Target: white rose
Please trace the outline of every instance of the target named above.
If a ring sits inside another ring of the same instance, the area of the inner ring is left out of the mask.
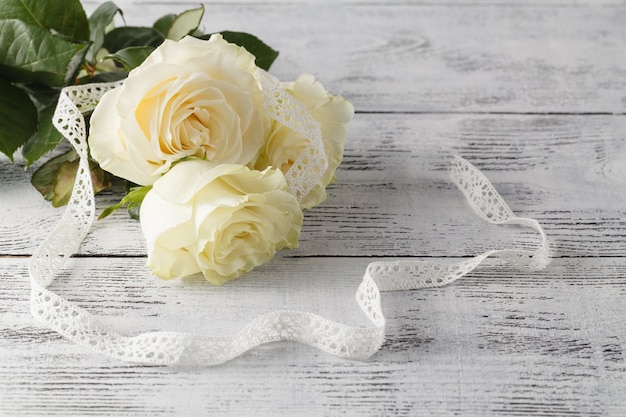
[[[227,42],[219,35],[214,35],[207,41],[187,37],[178,42],[167,40],[159,47],[137,68],[130,72],[123,85],[105,94],[91,117],[89,144],[92,155],[106,171],[141,185],[150,185],[171,168],[173,162],[188,156],[200,157],[216,163],[249,164],[256,160],[269,126],[269,120],[265,114],[261,89],[255,77],[257,69],[252,55],[243,48]]]
[[[189,160],[178,163],[165,175],[156,181],[141,205],[140,219],[148,250],[148,266],[157,277],[168,279],[202,272],[207,281],[220,285],[271,259],[278,249],[297,247],[303,214],[296,199],[288,191],[284,175],[279,170],[269,169],[262,171],[251,170],[244,166],[227,164],[215,166],[209,162],[200,160]]]
[[[307,108],[315,120],[320,123],[324,147],[328,161],[328,168],[323,174],[318,184],[301,202],[301,208],[307,209],[315,206],[326,199],[326,186],[335,180],[335,171],[342,159],[348,123],[354,115],[354,109],[351,103],[340,96],[334,96],[328,93],[323,86],[311,74],[303,74],[294,82],[280,84]],[[300,154],[309,144],[308,140],[286,127],[274,121],[256,166],[259,170],[271,166],[286,173]]]

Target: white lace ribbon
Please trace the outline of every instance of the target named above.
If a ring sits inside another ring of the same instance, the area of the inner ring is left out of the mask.
[[[546,266],[549,260],[547,239],[539,223],[533,219],[517,217],[483,174],[464,159],[455,156],[452,165],[451,178],[463,192],[475,211],[486,221],[496,224],[515,224],[532,228],[540,234],[541,242],[536,250],[508,249],[492,250],[461,262],[448,264],[418,261],[374,262],[370,264],[356,293],[356,301],[371,323],[371,327],[352,327],[308,312],[292,311],[277,311],[258,316],[235,334],[228,336],[214,336],[162,331],[142,333],[134,336],[124,335],[104,325],[94,315],[47,289],[67,260],[76,251],[89,230],[94,219],[95,205],[88,163],[85,123],[82,114],[94,108],[104,93],[120,83],[67,87],[62,92],[53,123],[74,146],[80,157],[80,163],[71,199],[61,220],[32,256],[30,266],[32,314],[45,325],[78,344],[117,359],[144,364],[182,366],[214,365],[228,361],[261,344],[278,341],[294,341],[309,345],[343,358],[366,359],[379,350],[384,340],[385,320],[381,307],[380,292],[435,287],[450,283],[471,271],[489,256],[497,256],[522,269],[537,270]],[[326,164],[319,127],[302,106],[281,88],[275,78],[263,72],[260,76],[269,115],[310,139],[311,146],[295,164],[295,172],[287,174],[291,192],[302,198],[317,183],[316,170],[310,168]]]

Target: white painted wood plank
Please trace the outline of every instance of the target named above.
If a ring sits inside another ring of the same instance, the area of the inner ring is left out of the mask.
[[[0,415],[62,415],[66,416],[111,415],[162,416],[231,415],[431,415],[615,415],[626,414],[624,353],[626,325],[625,280],[626,262],[623,258],[556,259],[543,273],[526,274],[495,264],[480,269],[466,279],[446,288],[383,294],[383,304],[388,320],[388,340],[381,351],[367,362],[339,360],[312,349],[294,344],[271,344],[256,350],[228,364],[202,370],[180,371],[123,364],[88,352],[41,328],[30,316],[27,299],[29,295],[25,259],[0,259],[0,403]],[[221,289],[198,283],[163,283],[144,276],[121,278],[129,270],[141,269],[142,259],[79,259],[72,260],[74,270],[53,288],[93,312],[105,315],[107,322],[127,332],[159,328],[226,332],[225,321],[235,327],[255,314],[277,307],[293,307],[317,312],[329,317],[346,314],[349,323],[359,324],[359,317],[352,295],[368,258],[279,260]]]
[[[477,165],[490,178],[513,209],[521,215],[538,218],[552,239],[556,256],[622,256],[626,251],[626,135],[626,116],[416,115],[372,115],[358,114],[350,128],[344,161],[338,172],[339,182],[329,188],[329,198],[321,206],[306,213],[299,250],[289,251],[288,256],[312,256],[342,254],[353,256],[468,256],[512,242],[511,233],[527,242],[535,242],[535,234],[519,234],[516,229],[488,226],[472,212],[448,177],[448,165],[453,155],[458,153]],[[30,255],[61,215],[61,210],[51,208],[28,183],[30,174],[2,159],[0,163],[0,211],[5,214],[0,221],[0,254]],[[85,254],[141,255],[145,253],[139,224],[122,212],[96,224],[79,253]],[[121,192],[97,196],[98,212],[121,197]]]
[[[487,226],[474,217],[446,177],[447,161],[458,152],[482,168],[518,213],[540,219],[551,238],[556,257],[546,271],[528,275],[504,267],[482,268],[467,279],[445,288],[385,295],[383,303],[389,321],[388,340],[381,352],[367,362],[342,361],[302,346],[281,343],[262,347],[231,363],[207,370],[182,371],[131,366],[97,356],[40,327],[29,315],[27,257],[60,216],[27,185],[30,174],[0,159],[0,415],[52,416],[125,415],[145,416],[250,415],[464,415],[551,416],[626,415],[625,329],[626,247],[626,149],[624,116],[588,115],[595,112],[625,113],[624,1],[572,1],[528,2],[451,0],[444,4],[420,1],[376,2],[366,1],[286,5],[283,0],[270,3],[254,1],[207,4],[205,28],[245,30],[256,34],[282,52],[273,72],[287,81],[303,71],[314,72],[329,88],[350,98],[361,112],[433,112],[429,114],[359,114],[351,128],[345,161],[324,205],[308,213],[299,249],[284,254],[231,285],[216,289],[194,279],[165,283],[150,278],[145,268],[139,227],[122,215],[97,225],[80,252],[96,258],[76,258],[55,289],[123,331],[162,329],[224,332],[273,307],[305,309],[331,316],[342,312],[349,323],[363,323],[352,296],[370,256],[412,255],[444,258],[474,254],[517,238],[529,244],[535,236]],[[188,2],[172,6],[157,0],[124,6],[129,24],[147,24],[158,16],[196,5]],[[584,113],[579,115],[440,114],[453,112]],[[99,210],[114,200],[112,193],[98,198]],[[100,258],[111,254],[130,258]],[[333,258],[336,253],[356,258]]]
[[[624,0],[553,0],[541,2],[530,0],[519,1],[517,0],[446,0],[444,5],[448,7],[452,5],[469,5],[473,6],[480,5],[504,7],[537,6],[552,7],[556,6],[573,7],[625,5]],[[210,0],[202,2],[206,5],[244,4],[248,4],[274,5],[272,6],[297,5],[303,3],[301,0]],[[117,0],[115,3],[120,6],[131,4],[142,4],[147,7],[153,5],[164,4],[174,6],[188,6],[193,3],[188,0]],[[345,4],[366,5],[379,5],[384,3],[379,0],[309,0],[308,3],[319,5]],[[388,0],[384,2],[385,7],[391,7],[400,5],[405,6],[410,5],[414,6],[425,5],[431,5],[435,2],[431,0]],[[88,10],[96,7],[102,2],[91,0],[84,0],[82,2]]]
[[[605,7],[592,2],[581,7],[564,7],[556,5],[490,5],[413,4],[409,2],[390,6],[385,3],[365,4],[336,3],[284,5],[248,3],[207,4],[204,31],[239,30],[254,33],[282,53],[271,70],[283,80],[292,80],[304,71],[314,73],[332,90],[351,98],[359,110],[377,111],[552,112],[587,112],[623,113],[626,108],[626,53],[622,47],[626,42],[626,6]],[[161,15],[184,10],[193,4],[128,3],[124,5],[126,21],[131,25],[148,25]]]

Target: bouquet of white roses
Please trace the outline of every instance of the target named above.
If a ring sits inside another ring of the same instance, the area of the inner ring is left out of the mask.
[[[89,148],[94,193],[107,188],[116,177],[127,181],[127,194],[118,204],[103,211],[101,218],[125,204],[140,221],[148,246],[148,267],[160,278],[173,278],[201,272],[208,281],[219,285],[272,258],[278,249],[297,247],[303,212],[325,200],[327,185],[334,180],[334,173],[342,157],[347,125],[353,115],[353,106],[341,97],[331,95],[310,75],[301,75],[296,81],[279,85],[286,96],[273,98],[277,106],[268,105],[269,75],[265,73],[278,53],[251,35],[231,32],[206,35],[198,30],[203,11],[202,7],[162,18],[149,28],[112,28],[113,17],[121,11],[112,3],[105,3],[87,20],[78,1],[50,1],[47,10],[34,8],[34,2],[10,0],[11,9],[0,11],[0,46],[19,40],[22,32],[32,34],[39,47],[28,49],[38,56],[23,56],[6,47],[0,50],[4,81],[0,82],[7,98],[22,105],[16,110],[0,105],[0,118],[6,123],[19,112],[15,125],[39,127],[15,137],[0,129],[0,150],[10,156],[20,146],[29,165],[55,147],[61,139],[51,126],[60,122],[53,112],[63,85],[121,80],[102,97],[89,119]],[[78,155],[72,150],[47,162],[34,174],[33,183],[55,206],[68,202],[78,166]],[[316,122],[320,137],[319,152],[326,163],[313,165],[305,155],[312,145],[310,138],[300,132],[287,113],[294,107]],[[304,190],[288,178],[312,174],[316,181]],[[35,60],[56,54],[55,67],[39,67]],[[66,14],[73,27],[58,26],[59,14]],[[49,44],[67,48],[66,61]],[[42,19],[29,21],[33,13]],[[13,33],[2,29],[11,26]],[[18,70],[26,65],[30,71]]]
[[[187,37],[178,42],[166,41],[149,56],[143,64],[131,72],[123,84],[105,95],[92,115],[89,142],[92,155],[105,170],[140,185],[124,201],[133,204],[141,202],[140,219],[148,247],[148,265],[156,276],[170,278],[201,272],[212,283],[221,284],[272,258],[277,249],[297,247],[302,217],[301,208],[313,207],[325,198],[325,187],[331,181],[342,154],[345,137],[345,125],[352,117],[353,107],[342,98],[329,95],[310,75],[301,76],[296,82],[284,85],[292,95],[306,105],[321,125],[324,148],[330,162],[314,188],[299,201],[289,190],[284,176],[308,145],[307,139],[270,118],[266,110],[253,56],[243,48],[227,42],[218,34],[205,41]]]

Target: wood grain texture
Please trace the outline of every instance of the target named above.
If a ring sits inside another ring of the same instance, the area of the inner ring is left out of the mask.
[[[488,176],[517,214],[539,219],[550,237],[552,261],[546,270],[532,274],[515,271],[493,259],[461,281],[444,288],[383,294],[383,308],[388,319],[387,340],[381,351],[366,362],[341,360],[304,346],[287,343],[266,345],[215,368],[186,370],[134,366],[96,355],[40,326],[29,313],[28,257],[61,216],[28,185],[31,171],[0,158],[0,416],[431,416],[626,416],[626,115],[626,26],[626,2],[558,0],[547,2],[497,0],[308,2],[240,0],[230,2],[206,2],[205,30],[229,29],[251,31],[282,52],[271,72],[288,81],[302,72],[313,72],[331,90],[353,101],[358,113],[350,127],[344,160],[325,203],[307,213],[299,249],[286,252],[231,284],[217,289],[196,278],[165,282],[153,279],[143,267],[145,251],[139,225],[120,212],[96,225],[53,289],[126,334],[159,329],[227,334],[259,314],[278,308],[302,309],[357,325],[367,325],[352,297],[368,263],[377,258],[405,257],[452,262],[495,247],[537,244],[537,234],[520,229],[487,225],[473,214],[448,178],[447,169],[453,154],[465,156]],[[119,0],[129,24],[147,25],[161,15],[197,6],[193,2],[169,0]],[[117,200],[119,193],[109,192],[96,198],[98,211]],[[99,3],[86,1],[88,12]]]
[[[291,344],[273,344],[257,349],[226,365],[205,370],[181,371],[124,364],[95,355],[41,328],[29,315],[27,299],[29,292],[24,259],[0,259],[4,311],[0,316],[0,409],[7,415],[145,415],[184,416],[219,414],[228,415],[414,415],[620,415],[626,412],[624,345],[626,304],[622,301],[626,293],[624,259],[555,259],[546,272],[535,274],[520,273],[492,262],[461,281],[446,288],[383,294],[383,304],[388,320],[387,342],[379,353],[366,362],[339,360],[309,348]],[[275,308],[299,308],[331,317],[340,316],[353,325],[362,323],[352,296],[368,259],[323,259],[277,260],[232,285],[217,289],[196,281],[163,283],[141,274],[142,259],[74,259],[71,271],[54,289],[127,332],[158,329],[186,330],[224,334],[226,325],[234,329],[257,314]],[[137,277],[128,277],[127,270],[140,271]]]
[[[203,26],[205,31],[238,30],[252,32],[282,53],[271,71],[283,80],[293,80],[303,71],[317,75],[329,89],[350,98],[358,110],[418,112],[584,112],[623,113],[626,108],[626,53],[623,48],[626,38],[626,6],[605,6],[591,1],[578,7],[527,4],[482,5],[426,4],[406,2],[389,5],[385,2],[348,4],[341,2],[303,3],[208,3]],[[149,24],[161,15],[191,7],[197,3],[169,4],[143,2],[124,4],[128,24]]]
[[[626,167],[626,116],[448,115],[358,114],[350,128],[344,160],[338,171],[338,182],[329,188],[326,203],[306,213],[300,248],[289,252],[289,256],[319,256],[340,253],[350,256],[463,256],[472,255],[510,242],[512,229],[487,225],[472,212],[448,177],[448,167],[453,154],[460,154],[483,170],[518,214],[538,218],[552,238],[553,256],[622,256],[626,251]],[[8,214],[1,225],[0,254],[29,255],[60,217],[61,211],[50,207],[27,183],[30,173],[21,171],[4,159],[0,163],[0,209]],[[80,250],[81,254],[141,255],[145,253],[139,225],[121,212],[108,219],[97,222]],[[115,203],[120,197],[119,191],[97,197],[98,210]],[[516,235],[531,243],[536,241],[534,233]],[[475,235],[490,231],[484,239],[475,239]]]
[[[475,6],[518,7],[520,6],[547,7],[587,7],[591,5],[598,6],[618,6],[626,4],[625,0],[553,0],[542,2],[530,0],[448,0],[442,5],[446,7],[452,5]],[[277,6],[299,4],[298,0],[224,0],[220,1],[211,1],[205,2],[210,5],[239,4],[244,4],[248,5],[252,4],[271,5]],[[118,0],[116,4],[122,6],[137,4],[148,6],[161,4],[177,6],[195,4],[189,0]],[[436,3],[431,0],[389,0],[384,2],[385,6],[390,7],[401,5],[407,6],[432,5]],[[368,5],[380,5],[384,3],[379,0],[342,0],[341,4]],[[90,10],[98,6],[100,3],[93,0],[86,0],[82,2],[86,9]],[[332,0],[310,0],[308,3],[320,5],[325,5],[338,4]]]

